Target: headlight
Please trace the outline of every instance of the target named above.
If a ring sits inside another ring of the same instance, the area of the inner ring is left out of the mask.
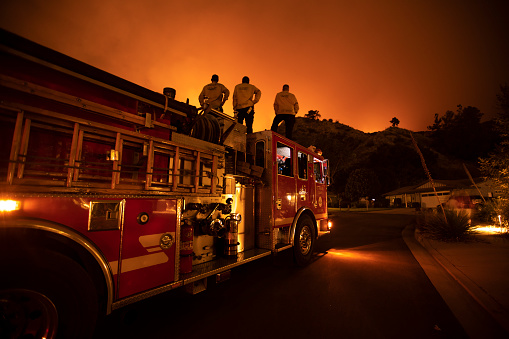
[[[0,200],[0,212],[10,212],[15,211],[20,209],[20,201],[10,200]]]

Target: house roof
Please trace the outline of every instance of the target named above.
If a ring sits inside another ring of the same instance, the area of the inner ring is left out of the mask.
[[[452,180],[433,180],[435,187],[436,191],[471,188],[473,186],[472,182],[468,179]],[[416,185],[403,187],[383,194],[381,195],[386,196],[405,194],[419,193],[432,192],[434,188],[429,180]],[[473,182],[479,183],[484,180],[477,178]]]

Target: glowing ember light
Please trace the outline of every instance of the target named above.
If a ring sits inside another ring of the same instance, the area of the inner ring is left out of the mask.
[[[10,212],[12,211],[19,210],[20,206],[20,202],[19,201],[9,200],[0,200],[0,212]]]

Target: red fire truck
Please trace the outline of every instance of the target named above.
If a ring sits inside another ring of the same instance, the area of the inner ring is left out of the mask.
[[[246,128],[231,117],[215,110],[205,114],[194,106],[175,100],[175,91],[169,88],[157,93],[3,30],[0,34],[0,173],[3,178],[0,182],[0,285],[1,337],[17,338],[25,334],[38,338],[60,337],[73,338],[90,336],[97,318],[131,303],[180,287],[194,293],[204,290],[212,276],[219,280],[226,278],[232,268],[287,249],[293,249],[296,264],[303,265],[310,261],[316,237],[329,231],[326,190],[328,179],[328,163],[314,147],[307,148],[268,130],[246,135]]]

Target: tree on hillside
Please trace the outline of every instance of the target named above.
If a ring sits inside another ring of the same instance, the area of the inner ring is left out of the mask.
[[[443,153],[463,160],[472,161],[476,161],[479,157],[484,156],[491,150],[498,139],[498,135],[495,131],[493,120],[481,123],[481,119],[483,115],[478,108],[471,106],[464,107],[459,104],[457,111],[453,112],[449,110],[442,116],[435,114],[435,123],[427,128],[433,132],[434,148]]]
[[[400,122],[399,119],[398,119],[395,117],[394,116],[390,122],[392,125],[392,127],[396,127],[398,126]]]
[[[313,120],[318,120],[321,116],[318,110],[309,110],[307,114],[305,114],[305,118],[306,118]]]
[[[345,189],[345,193],[346,197],[352,201],[356,201],[363,197],[373,197],[378,195],[379,193],[380,184],[376,175],[374,171],[370,169],[363,168],[352,171],[348,178]]]

